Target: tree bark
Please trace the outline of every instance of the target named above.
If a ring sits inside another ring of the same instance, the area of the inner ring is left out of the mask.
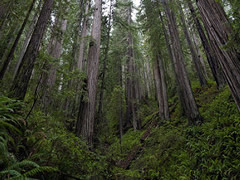
[[[240,56],[235,49],[231,47],[224,49],[223,46],[227,44],[229,40],[229,36],[234,32],[221,5],[214,0],[197,0],[197,4],[206,30],[209,36],[209,38],[212,43],[213,47],[217,54],[218,59],[217,59],[221,66],[226,80],[231,91],[239,111],[240,111]]]
[[[9,1],[10,2],[0,4],[0,32],[1,32],[3,28],[5,23],[8,19],[10,12],[11,11],[9,11],[12,6],[14,2],[13,0]]]
[[[168,100],[166,83],[165,80],[165,74],[163,64],[160,53],[158,55],[157,53],[155,60],[154,59],[153,70],[155,78],[155,83],[157,96],[158,102],[160,119],[163,120],[168,120],[169,118]]]
[[[67,20],[63,19],[59,22],[61,23],[56,22],[57,30],[58,31],[60,25],[60,34],[56,34],[56,32],[53,33],[53,40],[54,41],[50,42],[49,52],[48,52],[51,57],[55,59],[59,59],[62,53],[62,46],[64,34],[66,30],[67,26]],[[44,109],[46,109],[46,111],[51,103],[51,90],[54,86],[56,81],[57,73],[57,68],[56,63],[51,63],[53,64],[48,64],[46,69],[48,70],[48,74],[46,76],[44,80],[44,88],[45,88],[43,97],[43,101]]]
[[[22,100],[24,99],[28,86],[29,81],[33,70],[35,61],[39,50],[40,44],[42,40],[52,9],[54,0],[46,0],[41,11],[39,18],[34,31],[31,39],[25,54],[24,55],[23,59],[20,65],[12,86],[10,96],[17,99]]]
[[[100,51],[101,29],[101,21],[102,1],[100,0],[95,0],[94,18],[93,21],[92,30],[92,34],[91,32],[92,39],[89,45],[88,61],[87,74],[88,78],[87,83],[87,96],[88,100],[84,103],[83,110],[83,117],[81,132],[82,137],[86,140],[91,147],[93,146],[94,124],[96,112],[96,99],[97,91],[98,73],[99,61]]]
[[[21,49],[19,57],[17,61],[17,62],[14,72],[14,79],[15,77],[17,72],[21,62],[22,62],[22,59],[26,51],[28,45],[31,39],[32,34],[34,30],[34,28],[37,22],[38,18],[39,11],[38,10],[40,9],[41,5],[41,1],[40,1],[37,9],[34,15],[33,19],[29,28],[27,32],[26,38]]]
[[[127,126],[131,121],[132,118],[132,123],[134,130],[140,129],[141,127],[138,117],[137,112],[137,105],[136,90],[135,65],[134,59],[133,44],[133,40],[132,33],[130,32],[128,32],[128,43],[127,62],[127,80],[126,89],[127,93],[126,100],[126,122],[128,123]],[[128,24],[131,25],[132,23],[132,5],[130,5],[128,9]]]
[[[112,16],[112,0],[110,2],[110,6],[108,22],[107,29],[107,43],[106,48],[104,53],[103,64],[103,68],[101,82],[100,94],[99,103],[98,113],[98,117],[101,118],[103,110],[103,100],[105,85],[105,76],[107,68],[107,64],[109,48],[110,38],[110,33],[112,28],[111,24]],[[121,64],[120,65],[121,67]]]
[[[89,8],[90,5],[88,0],[87,0],[85,6],[85,16],[83,22],[81,34],[81,38],[79,50],[79,55],[77,64],[77,68],[82,72],[84,71],[84,51],[86,44],[86,39],[88,31],[87,30],[89,16],[88,18]]]
[[[182,24],[183,29],[185,36],[186,39],[192,56],[192,59],[194,63],[195,68],[197,72],[198,77],[200,81],[201,86],[205,86],[207,85],[207,81],[204,75],[199,56],[198,56],[193,44],[193,43],[190,37],[189,31],[184,18],[184,14],[180,3],[178,3],[180,15],[180,17]]]
[[[198,57],[199,57],[202,69],[203,69],[203,72],[207,80],[208,79],[209,79],[206,67],[202,54],[200,47],[200,44],[198,39],[195,33],[196,32],[192,32],[192,37],[195,49],[196,49]]]
[[[189,121],[189,124],[195,124],[202,119],[198,110],[193,94],[191,87],[191,85],[188,77],[184,63],[184,57],[180,42],[179,35],[177,28],[176,19],[175,15],[169,6],[169,2],[166,0],[167,1],[162,1],[169,23],[169,27],[171,40],[173,48],[173,54],[176,60],[175,69],[177,81],[179,88],[179,94],[182,106],[183,106],[184,114],[188,117]]]
[[[188,4],[192,16],[199,34],[200,38],[202,42],[205,53],[207,57],[208,62],[214,78],[217,84],[218,88],[220,88],[224,86],[225,84],[224,76],[223,75],[222,70],[219,63],[218,64],[216,53],[212,47],[211,43],[210,45],[207,38],[205,34],[201,24],[199,20],[196,15],[196,13],[191,0],[187,0]]]
[[[7,57],[4,62],[2,67],[0,71],[0,81],[2,80],[7,69],[10,62],[13,58],[14,54],[15,51],[21,36],[26,25],[29,18],[29,16],[33,8],[36,1],[37,0],[33,0],[31,5],[29,9],[22,25],[12,46]]]

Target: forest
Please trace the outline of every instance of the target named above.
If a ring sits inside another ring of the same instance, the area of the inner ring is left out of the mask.
[[[122,179],[205,180],[240,180],[240,0],[0,0],[0,180],[53,180]]]

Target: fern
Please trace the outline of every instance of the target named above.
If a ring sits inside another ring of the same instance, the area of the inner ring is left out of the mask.
[[[10,170],[5,170],[0,172],[0,176],[8,175],[9,174],[13,176],[21,176],[21,172],[20,174],[19,172],[15,170],[12,170],[8,169]]]
[[[14,132],[16,134],[21,134],[21,131],[17,128],[15,128],[17,127],[5,121],[1,120],[0,121],[0,129],[5,130],[9,130],[10,132]]]
[[[30,166],[38,168],[40,166],[38,164],[32,161],[27,160],[23,160],[23,161],[17,163],[9,167],[8,169],[17,169],[22,168],[26,166]]]
[[[37,174],[39,174],[45,172],[54,172],[58,171],[58,169],[48,166],[41,166],[43,167],[38,167],[31,170],[25,173],[24,172],[24,176],[28,177],[33,176]]]

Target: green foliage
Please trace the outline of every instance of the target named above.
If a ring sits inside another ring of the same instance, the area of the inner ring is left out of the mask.
[[[65,178],[73,176],[82,179],[88,179],[95,176],[104,177],[109,177],[108,166],[106,162],[106,158],[98,153],[90,151],[86,143],[78,137],[71,133],[65,128],[65,124],[64,119],[58,118],[52,116],[46,115],[39,111],[36,111],[29,120],[29,124],[31,128],[28,133],[30,138],[27,142],[30,148],[37,152],[31,156],[31,159],[40,163],[41,164],[49,166],[49,165],[53,166],[58,169],[58,173],[52,172],[48,172],[48,179],[57,179],[61,177],[65,177]]]
[[[151,136],[144,141],[143,150],[137,155],[136,159],[132,161],[128,170],[117,168],[113,169],[115,176],[125,178],[162,179],[240,179],[240,170],[239,166],[240,162],[240,132],[239,134],[240,119],[238,111],[229,91],[226,87],[219,92],[216,88],[216,84],[210,82],[208,87],[201,88],[198,84],[194,85],[194,94],[200,107],[200,110],[205,120],[201,126],[187,126],[187,120],[183,118],[177,109],[181,107],[178,106],[174,113],[174,118],[151,131]],[[144,131],[140,132],[134,132],[131,130],[124,135],[126,146],[131,148],[125,152],[121,153],[119,143],[117,142],[111,146],[111,154],[116,160],[125,159],[131,151],[130,149],[138,145],[139,139]],[[153,115],[145,116],[146,122],[155,117]]]
[[[23,122],[19,120],[21,118],[20,111],[24,104],[20,101],[17,101],[1,95],[0,100],[0,131],[1,129],[0,138],[0,169],[1,167],[0,176],[1,179],[31,179],[27,177],[31,177],[43,172],[56,171],[56,169],[50,167],[44,166],[40,166],[36,163],[32,161],[26,159],[21,161],[18,160],[17,153],[10,152],[10,149],[18,152],[20,147],[24,149],[25,147],[18,144],[22,141],[18,136],[23,134],[23,126],[24,126]],[[20,142],[16,143],[17,139]]]

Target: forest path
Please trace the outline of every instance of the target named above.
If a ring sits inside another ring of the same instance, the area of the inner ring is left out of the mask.
[[[144,146],[144,142],[151,134],[152,131],[156,126],[157,128],[158,122],[157,120],[153,120],[143,135],[140,139],[140,145],[134,147],[130,153],[129,153],[127,158],[124,160],[119,161],[117,164],[118,167],[125,169],[127,169],[130,165],[133,160],[136,159],[137,155],[142,151]]]

